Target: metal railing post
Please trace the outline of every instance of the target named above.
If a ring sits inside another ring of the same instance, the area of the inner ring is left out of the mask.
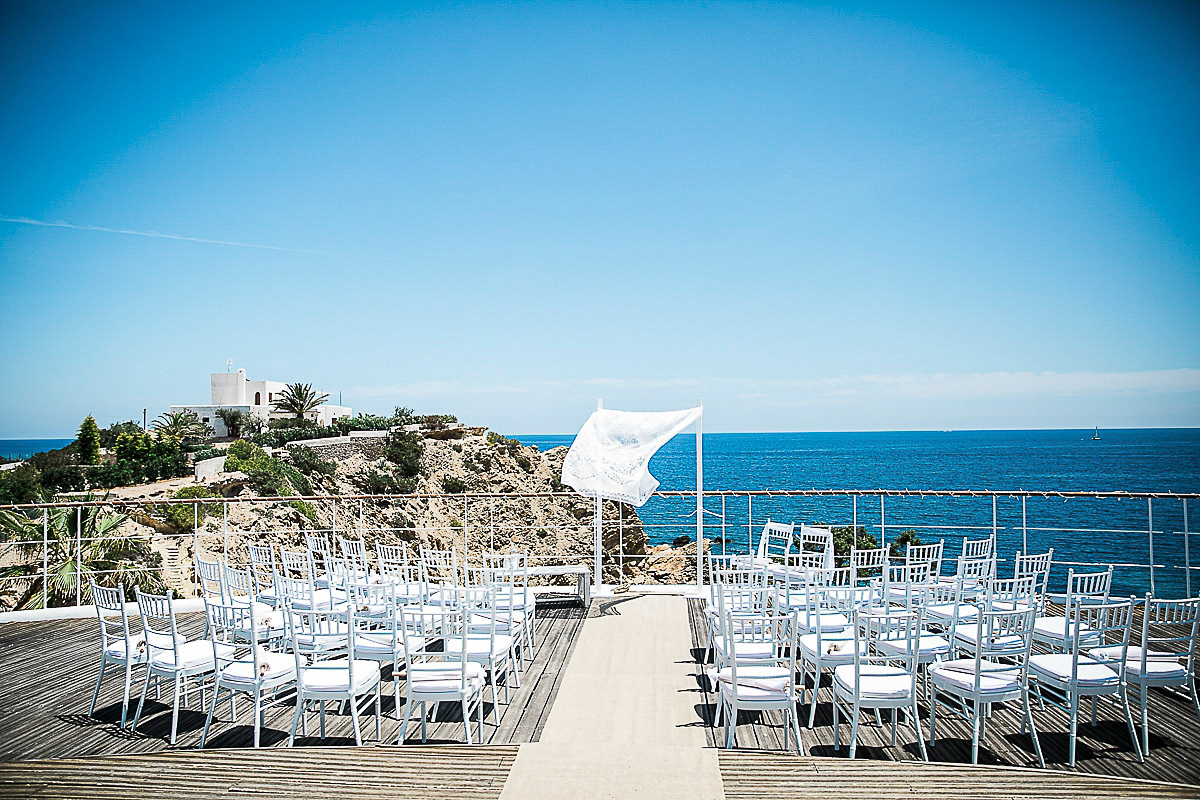
[[[42,576],[42,582],[43,608],[48,608],[48,537],[48,509],[43,509],[43,525],[42,558],[43,565]]]
[[[469,539],[468,530],[469,526],[468,519],[468,498],[464,495],[463,499],[464,503],[464,509],[462,522],[464,542],[464,567],[469,561]]]
[[[1150,591],[1152,595],[1156,593],[1155,588],[1154,540],[1153,515],[1153,498],[1147,498],[1148,520],[1148,536]]]
[[[81,605],[82,595],[82,585],[81,581],[82,573],[82,549],[81,524],[83,511],[83,507],[76,507],[77,522],[76,539],[76,572],[75,576],[76,590],[76,606]]]
[[[747,538],[748,554],[754,556],[753,537],[752,508],[753,495],[747,495],[748,506],[747,529]]]
[[[618,542],[619,550],[618,554],[619,558],[619,582],[624,583],[624,561],[623,538],[623,509],[620,501],[617,502],[618,518],[618,534],[619,540]]]
[[[489,497],[489,549],[493,552],[495,552],[495,529],[494,506],[494,497]]]
[[[853,549],[857,549],[857,495],[852,495],[852,525]]]
[[[1191,585],[1190,574],[1191,576],[1190,553],[1189,540],[1190,538],[1188,520],[1188,502],[1185,497],[1182,501],[1183,507],[1184,550],[1185,562],[1185,591],[1188,598],[1192,597]]]
[[[331,535],[335,537],[337,536],[337,498],[332,498],[332,508]]]
[[[197,582],[197,578],[195,566],[195,561],[199,556],[198,514],[198,503],[193,503],[194,516],[193,527],[193,572],[192,576],[193,592],[193,597],[197,597],[200,594]]]
[[[358,521],[359,535],[360,539],[364,539],[364,519],[363,502],[361,498],[358,501]]]
[[[726,497],[723,493],[721,497],[722,513],[721,511],[722,519],[721,527],[722,533],[722,545],[721,552],[722,556],[726,556],[726,536],[727,532],[726,511]]]
[[[1027,498],[1023,495],[1021,499],[1022,515],[1022,554],[1028,555],[1027,528],[1026,502]]]
[[[880,547],[887,547],[885,520],[885,497],[882,493],[880,496]]]
[[[992,546],[994,555],[998,555],[997,536],[998,531],[997,514],[997,496],[993,494],[992,499]]]
[[[223,501],[222,532],[222,555],[227,561],[228,555],[228,501]]]

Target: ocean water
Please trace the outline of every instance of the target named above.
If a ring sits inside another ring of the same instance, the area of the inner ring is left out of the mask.
[[[75,439],[69,438],[67,439],[0,439],[0,457],[11,459],[24,459],[33,454],[62,448],[70,444]]]
[[[722,434],[704,435],[704,486],[710,490],[861,489],[905,489],[1200,492],[1200,430],[1194,429],[1101,430],[1101,440],[1092,440],[1093,430]],[[1016,551],[1043,552],[1053,546],[1056,563],[1150,564],[1150,512],[1154,531],[1154,588],[1160,596],[1183,596],[1187,588],[1184,564],[1200,565],[1200,538],[1192,533],[1185,553],[1184,504],[1179,500],[1121,500],[1038,498],[999,498],[994,516],[1001,559],[1011,559]],[[706,498],[706,537],[720,537],[727,552],[747,552],[767,518],[784,522],[847,525],[855,520],[878,538],[880,534],[880,499],[871,495],[853,502],[848,498],[726,498]],[[889,498],[884,498],[883,531],[889,541],[901,531],[914,528],[924,541],[944,539],[948,558],[958,555],[964,537],[983,538],[993,530],[993,508],[991,498]],[[663,543],[694,534],[695,498],[652,498],[639,512],[652,542]],[[666,491],[695,489],[695,436],[685,432],[671,441],[652,459],[650,469]],[[1121,566],[1115,570],[1114,591],[1124,594],[1150,591],[1149,568]],[[516,436],[543,449],[570,444],[574,436]],[[1188,505],[1188,531],[1200,529],[1200,501]],[[1192,595],[1200,593],[1200,570],[1191,570]],[[1064,582],[1067,564],[1052,572],[1052,583]]]

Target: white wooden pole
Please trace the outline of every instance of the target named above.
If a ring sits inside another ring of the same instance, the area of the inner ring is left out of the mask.
[[[602,499],[598,492],[595,500],[594,523],[594,574],[593,585],[598,588],[602,583]],[[597,410],[603,410],[602,398],[597,398]]]
[[[696,581],[698,589],[704,586],[702,566],[704,536],[703,477],[702,412],[703,403],[701,399],[697,399],[697,407],[702,410],[696,421]]]

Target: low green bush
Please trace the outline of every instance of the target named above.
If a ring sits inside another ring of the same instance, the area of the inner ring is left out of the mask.
[[[311,448],[300,445],[288,448],[292,463],[299,471],[307,475],[315,473],[330,476],[334,475],[337,468],[334,462],[323,459]]]
[[[443,491],[450,494],[463,493],[469,490],[469,486],[466,482],[454,476],[444,476],[442,479],[442,485]]]
[[[230,445],[227,457],[225,471],[242,471],[250,478],[250,483],[257,493],[264,496],[307,495],[313,494],[312,486],[306,477],[293,466],[267,455],[262,448],[246,440],[239,440]]]
[[[315,509],[313,505],[305,501],[299,500],[292,500],[287,502],[287,505],[297,510],[316,526],[317,518]]]
[[[176,504],[160,507],[161,516],[179,530],[192,530],[193,522],[201,524],[209,514],[215,514],[220,508],[219,503],[197,503],[194,509],[192,504]],[[188,486],[180,489],[173,494],[174,498],[188,499],[201,498],[214,498],[221,497],[218,493],[204,486]]]
[[[420,460],[423,450],[422,437],[418,434],[397,430],[390,433],[384,445],[384,458],[396,465],[400,474],[405,477],[414,478],[420,474]]]

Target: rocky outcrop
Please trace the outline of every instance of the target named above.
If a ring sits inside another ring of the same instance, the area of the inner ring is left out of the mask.
[[[404,481],[393,464],[359,446],[313,449],[336,465],[333,475],[308,474],[315,493],[334,495],[331,499],[286,502],[257,497],[246,475],[219,474],[207,485],[229,501],[224,516],[219,508],[201,524],[197,537],[202,552],[217,553],[227,550],[233,562],[248,560],[247,543],[267,543],[293,550],[303,549],[305,531],[335,529],[347,538],[363,538],[369,549],[380,543],[406,543],[440,549],[467,547],[473,556],[484,551],[518,549],[529,552],[537,563],[592,563],[594,503],[558,483],[567,447],[545,451],[486,433],[486,429],[463,427],[459,438],[443,439],[440,431],[425,432],[419,470],[412,493],[385,499],[351,497],[366,494],[371,475],[378,481]],[[603,507],[604,582],[637,584],[690,582],[695,580],[695,545],[650,547],[635,508],[605,500]],[[191,559],[190,541],[175,557]]]

